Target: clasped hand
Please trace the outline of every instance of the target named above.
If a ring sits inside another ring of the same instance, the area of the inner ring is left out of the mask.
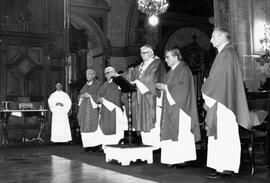
[[[97,101],[99,104],[103,102],[103,99],[102,98],[98,98]]]
[[[61,107],[65,106],[61,103],[59,102],[55,104],[57,105],[55,106],[61,106]]]
[[[166,84],[161,83],[157,83],[156,86],[157,89],[164,90],[166,89]]]
[[[86,92],[87,93],[84,93],[80,96],[83,98],[89,98],[91,95]]]

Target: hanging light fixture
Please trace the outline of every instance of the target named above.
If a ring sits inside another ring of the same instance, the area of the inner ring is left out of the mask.
[[[148,20],[150,24],[155,26],[156,25],[158,24],[158,16],[161,14],[165,13],[167,11],[169,4],[167,1],[168,0],[138,0],[138,10],[143,13],[147,15],[148,16]]]

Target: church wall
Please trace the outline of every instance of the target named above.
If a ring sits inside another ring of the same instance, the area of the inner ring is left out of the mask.
[[[108,14],[108,38],[112,47],[126,47],[125,42],[126,26],[128,18],[128,14],[130,10],[131,0],[116,0],[118,1],[112,0],[107,0],[108,3],[111,8],[111,10]]]
[[[253,70],[254,64],[254,59],[251,57],[252,53],[252,39],[251,35],[252,31],[251,26],[252,22],[251,5],[251,1],[249,0],[247,1],[230,1],[229,3],[230,13],[230,17],[231,35],[234,46],[235,45],[239,55],[241,68],[242,68],[243,79],[245,80],[246,85],[249,89],[249,91],[253,91],[255,89],[254,82],[254,74]]]
[[[108,14],[108,31],[107,36],[111,46],[111,54],[109,64],[110,64],[115,67],[117,71],[121,70],[126,71],[127,68],[130,64],[130,60],[133,60],[135,62],[137,61],[133,59],[132,58],[135,53],[128,48],[131,46],[127,39],[128,39],[130,33],[128,30],[128,26],[132,25],[131,24],[130,20],[134,18],[132,13],[134,9],[135,1],[131,0],[117,0],[119,1],[111,0],[106,0],[111,8],[111,10]],[[134,49],[136,50],[139,48],[135,47]]]
[[[79,31],[84,31],[86,38],[87,45],[84,49],[79,48],[76,50],[71,50],[77,55],[77,59],[75,62],[80,66],[78,69],[79,71],[84,73],[87,68],[91,68],[96,70],[99,80],[104,81],[104,74],[103,74],[107,59],[110,54],[110,49],[109,42],[107,37],[108,27],[107,15],[111,8],[110,8],[105,0],[96,1],[94,0],[71,0],[71,24]],[[76,79],[79,79],[79,74]]]
[[[0,99],[14,102],[13,109],[18,109],[18,103],[31,100],[31,102],[40,101],[43,106],[48,109],[47,100],[49,95],[54,89],[54,82],[59,81],[64,82],[64,60],[66,52],[65,47],[64,6],[64,0],[1,0],[0,5],[1,9],[0,14],[1,19],[0,28],[0,67],[1,71],[0,86]],[[13,124],[13,131],[8,138],[21,141],[22,131],[22,119],[14,118],[9,121],[9,126]],[[45,135],[48,141],[50,130],[50,112],[47,113],[46,131]],[[29,132],[26,131],[26,137],[30,138],[37,133],[38,128],[32,133],[32,127],[29,127]],[[25,124],[30,123],[37,123],[36,118],[30,118],[25,121]]]
[[[215,13],[214,20],[215,26],[222,26],[226,27],[230,30],[232,43],[236,48],[239,55],[242,72],[245,83],[249,91],[257,91],[260,87],[261,83],[263,83],[267,77],[270,77],[270,63],[261,63],[260,52],[261,45],[259,41],[264,37],[264,25],[269,24],[270,16],[269,17],[270,11],[269,12],[270,3],[266,0],[218,0],[214,2]]]

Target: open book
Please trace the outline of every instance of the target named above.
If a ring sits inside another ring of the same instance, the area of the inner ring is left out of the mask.
[[[120,75],[119,76],[113,77],[111,78],[113,78],[113,82],[120,87],[122,92],[125,93],[132,92],[136,92],[136,86],[135,84],[131,84],[124,76]]]

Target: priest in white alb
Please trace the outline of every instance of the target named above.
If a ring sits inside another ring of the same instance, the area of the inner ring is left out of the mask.
[[[57,143],[59,143],[68,142],[72,140],[70,126],[69,122],[68,113],[71,107],[71,102],[70,98],[67,93],[65,93],[62,89],[62,84],[59,82],[55,83],[56,91],[51,94],[48,100],[49,107],[52,113],[51,134],[51,141]]]
[[[214,61],[208,77],[205,81],[202,87],[202,91],[205,102],[205,108],[207,112],[205,121],[207,126],[208,146],[207,159],[207,167],[214,169],[214,172],[210,174],[206,177],[215,179],[219,177],[230,176],[234,173],[238,173],[240,165],[241,147],[238,126],[239,125],[247,129],[251,129],[249,113],[242,75],[237,53],[230,42],[230,37],[228,31],[220,26],[214,29],[210,42],[218,49],[218,53]]]
[[[101,82],[99,82],[96,78],[96,71],[92,69],[87,69],[86,72],[86,76],[87,82],[80,91],[80,94],[78,98],[79,101],[78,104],[79,107],[77,116],[81,134],[83,148],[85,152],[86,151],[91,150],[88,148],[94,148],[92,149],[93,151],[95,146],[96,147],[102,144],[102,138],[101,140],[102,133],[99,127],[98,126],[98,122],[99,114],[97,100],[97,92],[101,86]]]
[[[156,89],[156,83],[161,82],[165,72],[165,68],[162,62],[154,53],[152,46],[147,44],[140,48],[140,54],[143,62],[132,70],[127,73],[126,78],[132,83],[136,84],[137,92],[132,92],[132,126],[136,131],[140,131],[142,139],[143,144],[153,146],[153,149],[160,149],[160,140],[159,136],[160,130],[159,119],[160,115],[160,109],[157,108],[157,101],[160,96],[160,91]]]
[[[200,130],[198,116],[196,97],[196,92],[192,73],[188,66],[183,60],[179,50],[177,49],[171,49],[166,51],[165,59],[171,70],[165,75],[163,83],[156,84],[157,88],[163,91],[162,112],[160,126],[161,150],[161,163],[169,165],[184,166],[185,162],[195,160],[197,159],[196,153],[195,142],[200,140]]]
[[[119,140],[123,138],[124,136],[124,130],[127,130],[127,118],[122,106],[123,106],[121,99],[121,97],[122,93],[120,88],[113,82],[112,76],[117,75],[116,70],[112,67],[107,67],[104,72],[107,81],[101,86],[98,92],[98,100],[101,105],[100,111],[99,126],[101,130],[103,135],[102,140],[102,144],[104,148],[104,145],[113,144],[118,144]]]

